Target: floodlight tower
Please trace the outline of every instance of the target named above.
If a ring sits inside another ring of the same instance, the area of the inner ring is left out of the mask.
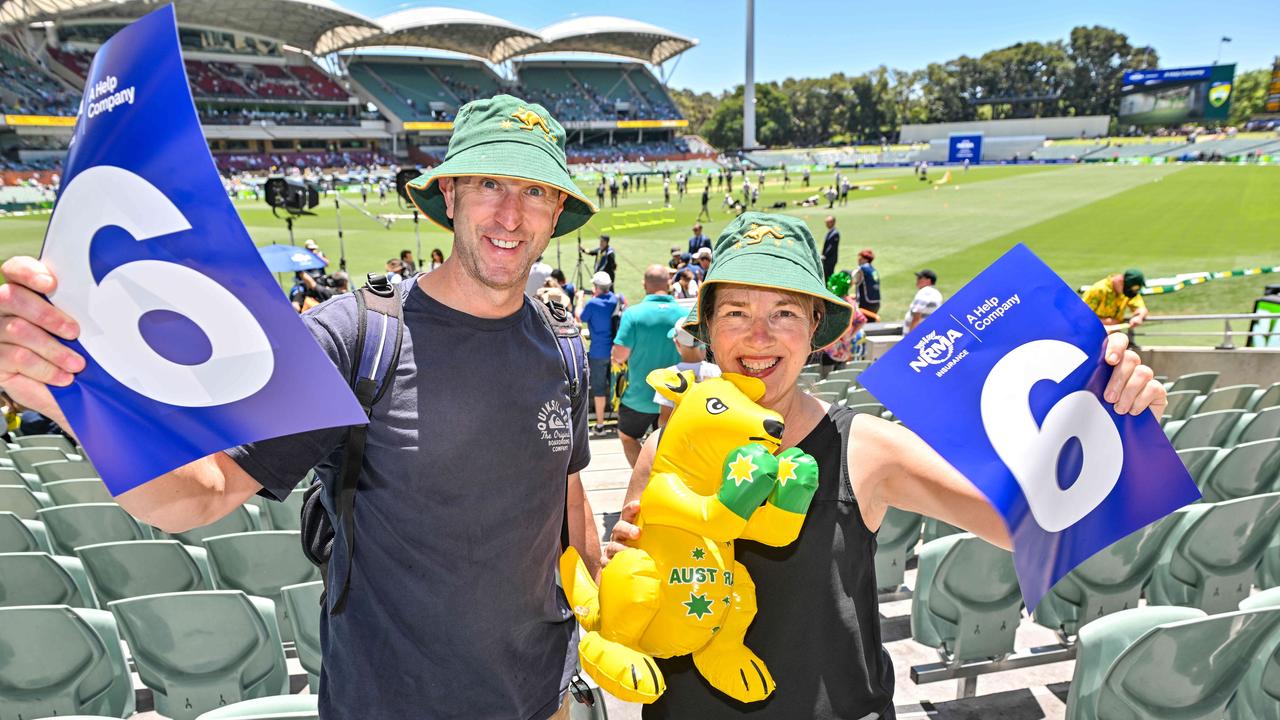
[[[759,146],[756,137],[756,125],[754,79],[754,0],[746,0],[746,46],[744,98],[743,139],[743,150],[755,149]]]

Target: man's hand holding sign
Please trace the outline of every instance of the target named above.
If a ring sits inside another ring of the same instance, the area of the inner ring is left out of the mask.
[[[1023,596],[1031,609],[1056,581],[1095,552],[1200,497],[1196,486],[1162,433],[1157,420],[1165,395],[1120,334],[1107,335],[1092,313],[1060,279],[1025,247],[1017,246],[962,289],[926,322],[861,376],[861,382],[982,492],[1010,529]]]
[[[13,257],[3,267],[8,283],[0,289],[0,383],[15,399],[74,431],[114,495],[199,460],[179,482],[171,478],[146,491],[145,515],[155,522],[155,507],[182,503],[196,487],[223,496],[241,475],[243,491],[227,495],[227,502],[242,502],[256,485],[229,462],[210,455],[235,444],[316,428],[361,423],[366,420],[347,385],[299,321],[265,267],[221,187],[191,101],[177,41],[172,7],[166,7],[121,31],[98,51],[86,82],[84,106],[67,159],[64,183],[48,229],[41,261]],[[201,483],[199,465],[227,465],[210,469],[208,485]],[[217,517],[217,506],[195,516]]]

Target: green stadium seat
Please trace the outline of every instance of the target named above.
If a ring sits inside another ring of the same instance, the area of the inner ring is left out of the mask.
[[[895,592],[902,586],[907,562],[919,541],[923,519],[919,514],[889,506],[876,536],[875,565],[878,589],[882,592]]]
[[[1261,642],[1258,651],[1238,685],[1235,694],[1228,704],[1226,717],[1230,720],[1280,720],[1280,630],[1273,630],[1269,637]],[[1241,603],[1240,610],[1280,609],[1280,587],[1250,597]]]
[[[1079,634],[1081,627],[1104,616],[1137,607],[1142,588],[1148,580],[1163,546],[1185,511],[1178,511],[1132,533],[1092,556],[1065,576],[1042,598],[1033,615],[1035,623],[1053,629],[1066,638]]]
[[[1200,448],[1187,448],[1176,451],[1183,464],[1198,486],[1202,486],[1204,474],[1219,452],[1220,448],[1212,447],[1204,447]]]
[[[135,698],[114,618],[107,611],[57,606],[0,608],[0,712],[4,718],[37,718],[54,716],[59,720],[72,720],[79,713],[96,713],[92,717],[125,718],[135,713]]]
[[[826,391],[824,392],[812,392],[810,393],[813,397],[831,404],[835,404],[842,400],[844,394],[836,391]]]
[[[12,512],[26,520],[38,520],[37,511],[46,506],[46,502],[42,502],[41,496],[37,495],[27,488],[12,486],[0,486],[0,511]]]
[[[37,447],[57,449],[65,454],[75,454],[75,447],[66,436],[45,434],[43,435],[17,436],[14,442],[21,448],[33,448]]]
[[[305,479],[301,487],[295,490],[282,502],[264,499],[259,506],[264,529],[273,530],[300,530],[300,521],[302,505],[306,487],[310,486],[310,479]]]
[[[1135,642],[1163,624],[1204,618],[1207,614],[1197,609],[1172,606],[1147,606],[1123,611],[1102,618],[1082,628],[1077,641],[1077,657],[1067,701],[1066,720],[1102,720],[1097,705],[1107,672],[1116,659]]]
[[[35,471],[41,482],[47,483],[65,480],[91,479],[100,477],[98,472],[91,463],[84,461],[59,461],[39,463],[35,467]]]
[[[1241,416],[1226,443],[1227,448],[1236,444],[1280,437],[1280,406],[1265,409],[1259,412],[1248,412]]]
[[[152,690],[156,712],[174,720],[193,720],[201,714],[224,705],[250,699],[287,694],[289,680],[272,602],[264,598],[250,597],[239,591],[205,591],[151,595],[114,601],[109,606],[130,649],[141,682]]]
[[[1280,587],[1280,532],[1277,532],[1272,540],[1264,551],[1258,569],[1255,581],[1258,587],[1265,590]]]
[[[1280,436],[1274,439],[1243,443],[1217,452],[1214,460],[1206,470],[1203,483],[1200,487],[1206,502],[1216,502],[1275,491],[1276,480],[1280,477]]]
[[[1266,388],[1258,390],[1250,400],[1246,407],[1246,409],[1252,412],[1258,412],[1268,408],[1280,406],[1280,382],[1276,382]]]
[[[1280,608],[1280,587],[1275,587],[1255,594],[1241,601],[1239,605],[1239,610],[1247,610],[1267,608]]]
[[[86,479],[63,480],[43,483],[43,491],[49,495],[51,502],[55,505],[65,505],[89,503],[114,503],[114,500],[102,480],[96,478]]]
[[[814,384],[811,391],[813,394],[824,393],[834,393],[839,398],[845,397],[851,384],[851,380],[839,379],[833,379],[829,377]]]
[[[1067,717],[1072,720],[1123,718],[1135,720],[1219,720],[1260,647],[1280,626],[1280,609],[1239,611],[1149,624],[1164,608],[1142,608],[1113,615],[1082,629],[1076,677],[1082,681],[1079,692],[1074,681],[1069,692]],[[1095,678],[1081,679],[1081,668],[1087,661]],[[1104,625],[1109,637],[1093,638],[1093,628]],[[1130,625],[1114,629],[1109,621],[1116,619]],[[1086,634],[1092,646],[1086,658]],[[1122,647],[1121,640],[1131,640]]]
[[[289,641],[293,639],[286,612],[280,593],[283,586],[320,580],[318,568],[310,562],[302,552],[300,531],[261,531],[230,534],[206,538],[203,543],[207,553],[212,580],[216,589],[239,590],[251,595],[271,599],[275,604],[283,639]]]
[[[146,532],[139,523],[120,506],[113,503],[96,503],[74,504],[41,509],[37,514],[48,530],[51,545],[55,553],[73,557],[77,547],[108,542],[131,541],[149,539]]]
[[[102,606],[117,600],[148,595],[199,591],[212,589],[203,548],[188,548],[173,540],[143,540],[139,541],[113,542],[80,546],[76,550],[88,578]]]
[[[50,552],[47,542],[47,536],[41,522],[24,520],[11,512],[0,512],[0,553],[46,552]],[[42,535],[46,538],[41,540]]]
[[[1250,591],[1257,566],[1280,521],[1280,493],[1268,493],[1224,502],[1199,504],[1185,508],[1183,517],[1166,542],[1146,589],[1149,604],[1195,607],[1211,613],[1232,610]]]
[[[35,475],[29,474],[24,475],[11,467],[0,467],[0,486],[26,487],[33,492],[43,492],[41,483]]]
[[[965,532],[963,529],[932,517],[925,517],[922,529],[922,543],[928,543],[937,539]]]
[[[857,414],[866,414],[881,418],[886,409],[881,403],[871,403],[864,403],[853,405],[847,405],[848,409],[852,410]]]
[[[834,370],[829,373],[826,380],[845,380],[852,384],[857,381],[864,368],[855,368],[845,367],[838,370]]]
[[[9,451],[9,456],[18,471],[24,473],[35,473],[35,464],[43,462],[64,461],[68,459],[65,453],[58,449],[43,447],[33,447],[29,448],[21,448]]]
[[[226,516],[206,526],[176,533],[169,533],[168,536],[190,546],[201,547],[205,538],[221,535],[256,531],[260,529],[259,519],[260,512],[258,507],[251,505],[243,505],[238,507]]]
[[[1164,426],[1164,430],[1175,450],[1196,447],[1223,447],[1236,423],[1245,414],[1245,410],[1221,410],[1192,416],[1184,420],[1170,422]]]
[[[854,405],[872,403],[876,403],[880,402],[865,388],[859,388],[851,387],[845,397],[845,405]]]
[[[308,674],[308,684],[312,693],[318,692],[319,677],[322,663],[322,655],[319,630],[321,619],[321,599],[324,588],[321,580],[282,587],[281,593],[293,634],[299,662]]]
[[[990,658],[1001,658],[1013,652],[1015,632],[1019,624],[1022,600],[1011,554],[967,533],[942,538],[923,545],[919,555],[916,586],[911,611],[911,631],[913,640],[939,650],[947,662],[962,662]]]
[[[215,709],[200,715],[196,720],[318,720],[318,695],[284,695],[243,701]]]
[[[1172,392],[1168,394],[1167,399],[1168,402],[1163,415],[1171,420],[1182,420],[1186,418],[1192,405],[1200,395],[1191,389],[1186,391]]]
[[[1206,395],[1212,390],[1220,375],[1218,371],[1187,374],[1179,377],[1168,387],[1168,392],[1172,393],[1191,389],[1200,395]]]
[[[31,605],[64,605],[83,608],[94,608],[98,607],[81,563],[79,559],[52,555],[42,552],[0,553],[0,607],[9,607]]]
[[[1245,409],[1258,387],[1254,384],[1243,384],[1214,389],[1194,402],[1189,414],[1197,414],[1219,410],[1236,409]]]
[[[803,388],[808,388],[821,379],[819,372],[811,372],[805,371],[800,374],[797,381],[797,385]]]

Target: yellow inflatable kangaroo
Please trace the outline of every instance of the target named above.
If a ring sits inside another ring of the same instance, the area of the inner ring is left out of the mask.
[[[692,653],[696,669],[718,690],[744,703],[764,700],[775,688],[765,663],[744,645],[744,636],[756,613],[755,586],[743,566],[734,560],[733,541],[742,538],[782,547],[796,540],[817,485],[817,462],[794,447],[776,456],[783,430],[782,416],[755,403],[765,393],[762,381],[733,373],[696,383],[693,373],[661,369],[648,374],[648,383],[677,405],[661,435],[637,522],[642,531],[637,547],[619,552],[604,568],[598,589],[573,547],[561,557],[561,573],[566,595],[585,632],[579,648],[583,668],[603,689],[628,702],[653,703],[665,690],[665,680],[653,659]]]

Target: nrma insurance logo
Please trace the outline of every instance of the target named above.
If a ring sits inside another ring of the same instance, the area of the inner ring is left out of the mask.
[[[945,365],[951,360],[955,352],[955,341],[963,337],[963,333],[954,329],[947,329],[944,334],[936,330],[928,332],[915,344],[914,349],[918,352],[917,357],[909,362],[911,369],[918,373],[933,366]]]
[[[966,139],[958,142],[956,146],[958,150],[965,151],[972,151],[976,144],[970,140]]]

